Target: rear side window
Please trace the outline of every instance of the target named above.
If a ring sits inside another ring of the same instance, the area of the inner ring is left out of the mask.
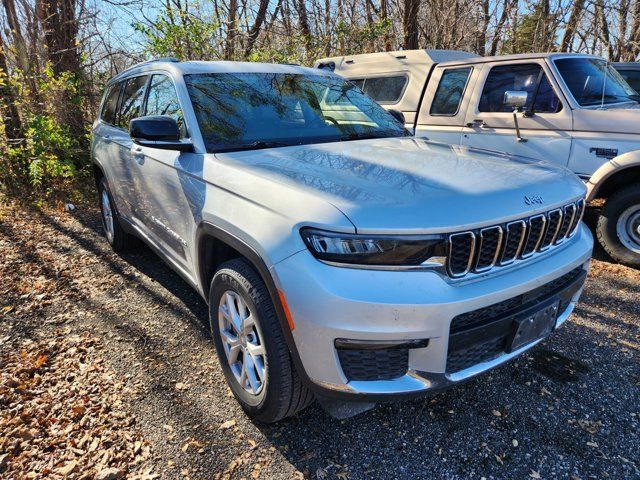
[[[624,79],[636,92],[640,93],[640,70],[619,70],[619,72]]]
[[[459,69],[447,69],[443,73],[435,94],[430,110],[430,115],[440,115],[453,116],[458,113],[460,105],[472,68],[461,68]]]
[[[103,107],[101,114],[101,119],[105,122],[109,124],[115,124],[115,120],[121,84],[119,83],[110,87],[106,95]]]
[[[140,76],[128,79],[125,84],[122,99],[120,110],[117,121],[117,125],[123,128],[128,129],[131,120],[140,116],[144,100],[145,88],[147,76]]]
[[[562,106],[541,66],[537,64],[515,64],[493,67],[490,72],[485,83],[478,108],[479,112],[511,112],[512,108],[504,104],[504,92],[509,91],[524,91],[529,95],[525,109],[530,111],[535,97],[534,111],[538,113],[555,113],[561,110]]]
[[[365,79],[363,91],[376,101],[380,103],[397,103],[400,99],[403,93],[408,80],[408,77],[404,75],[398,76],[370,78]]]
[[[150,83],[145,115],[151,116],[154,115],[168,116],[176,120],[179,126],[182,138],[186,137],[186,130],[183,115],[173,83],[171,79],[164,75],[153,75]]]

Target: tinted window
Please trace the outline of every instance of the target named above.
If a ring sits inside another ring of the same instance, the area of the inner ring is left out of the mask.
[[[513,65],[497,66],[491,69],[484,86],[478,109],[482,112],[511,112],[512,108],[504,104],[504,95],[506,91],[524,91],[529,95],[525,109],[531,111],[532,103],[535,96],[534,111],[538,113],[554,113],[559,111],[562,107],[561,103],[555,93],[547,77],[543,72],[541,66],[537,64],[517,64]],[[540,85],[536,92],[539,77]]]
[[[115,124],[115,119],[121,84],[119,83],[110,87],[106,95],[101,115],[101,119],[105,122],[111,124]]]
[[[364,79],[351,79],[353,80],[349,80],[359,88],[363,90],[365,81]]]
[[[628,96],[635,96],[636,92],[626,83],[614,68],[602,59],[594,58],[563,58],[555,60],[555,64],[564,81],[577,103],[583,106],[588,106],[623,102],[632,100]]]
[[[141,111],[144,99],[144,95],[147,78],[146,76],[141,76],[128,79],[125,84],[120,110],[117,122],[118,126],[128,129],[131,119],[139,117],[141,115]]]
[[[407,76],[401,75],[400,76],[369,78],[364,81],[363,91],[376,101],[382,103],[397,103],[400,99],[403,93],[406,84],[408,80]]]
[[[619,72],[624,79],[635,91],[640,93],[640,70],[619,70]]]
[[[186,75],[185,80],[200,128],[208,151],[224,151],[337,141],[350,139],[406,136],[403,126],[381,107],[351,83],[334,76],[264,73],[216,73],[209,74]],[[327,97],[341,106],[338,110],[326,103]]]
[[[182,138],[186,137],[186,128],[185,130],[183,115],[174,86],[170,78],[164,75],[153,75],[150,84],[146,107],[145,115],[157,115],[168,116],[174,119],[179,125]]]
[[[456,115],[472,68],[462,68],[460,69],[451,69],[445,70],[443,74],[435,94],[433,102],[430,111],[430,115]]]

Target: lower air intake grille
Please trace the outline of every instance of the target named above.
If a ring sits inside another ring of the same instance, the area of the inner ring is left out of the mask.
[[[407,372],[408,366],[408,349],[390,348],[392,349],[348,349],[338,348],[337,350],[341,366],[345,375],[349,381],[357,381],[388,380],[403,376]]]

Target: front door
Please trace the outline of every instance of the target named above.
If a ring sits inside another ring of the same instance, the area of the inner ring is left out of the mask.
[[[462,145],[511,153],[566,166],[570,156],[572,140],[572,113],[567,103],[543,61],[527,60],[505,64],[484,64],[467,110],[462,135]],[[522,140],[517,138],[512,108],[504,104],[504,96],[506,91],[518,91],[527,93],[527,101],[523,112],[517,114]]]
[[[131,152],[138,160],[139,175],[136,180],[139,199],[138,208],[144,217],[146,226],[150,235],[160,249],[178,265],[188,271],[191,261],[188,242],[194,237],[193,227],[198,224],[204,199],[204,184],[202,180],[203,155],[146,147],[134,144]],[[164,74],[153,74],[150,79],[144,111],[144,116],[169,116],[178,122],[183,140],[188,137],[187,128],[177,94],[172,79]]]

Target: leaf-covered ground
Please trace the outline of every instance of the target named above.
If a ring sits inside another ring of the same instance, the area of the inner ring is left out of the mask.
[[[640,272],[610,263],[598,249],[581,306],[565,326],[521,359],[467,384],[432,397],[411,402],[387,404],[345,422],[330,418],[316,404],[296,417],[274,426],[255,425],[243,414],[224,383],[207,330],[206,306],[199,296],[145,247],[121,257],[112,253],[101,235],[97,209],[81,205],[75,213],[30,210],[6,205],[0,208],[0,478],[266,478],[377,478],[640,478],[639,460],[640,350]]]

